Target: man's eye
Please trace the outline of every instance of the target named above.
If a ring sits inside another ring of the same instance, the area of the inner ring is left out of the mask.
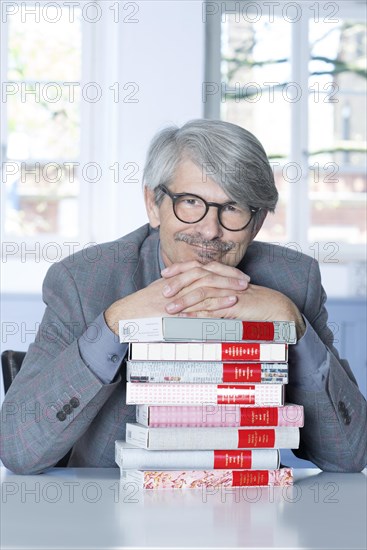
[[[200,201],[197,199],[188,197],[183,199],[182,200],[181,202],[186,206],[201,206],[201,201]]]
[[[239,213],[242,211],[239,208],[234,205],[228,204],[229,205],[225,205],[223,209],[226,212],[235,213]]]

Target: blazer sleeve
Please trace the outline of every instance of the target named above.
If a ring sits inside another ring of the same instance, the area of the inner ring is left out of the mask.
[[[325,305],[326,294],[321,284],[320,270],[317,262],[312,259],[309,272],[306,298],[302,313],[309,322],[304,342],[300,341],[294,348],[290,347],[289,367],[290,371],[290,383],[287,387],[287,400],[304,406],[305,418],[304,426],[301,430],[301,441],[299,450],[293,451],[296,456],[309,460],[325,471],[344,472],[359,472],[365,467],[367,460],[367,428],[366,401],[360,391],[354,376],[347,361],[340,358],[334,344],[333,333],[327,325],[328,315]],[[313,379],[309,386],[298,382],[302,377],[302,372],[308,372]]]
[[[73,277],[63,263],[52,265],[47,274],[43,286],[43,299],[47,306],[34,343],[30,346],[20,370],[10,387],[5,397],[2,409],[1,452],[1,458],[5,466],[16,473],[25,474],[38,473],[54,465],[67,453],[86,430],[119,383],[121,376],[113,383],[105,385],[96,377],[83,361],[80,354],[77,340],[87,329],[79,294]]]

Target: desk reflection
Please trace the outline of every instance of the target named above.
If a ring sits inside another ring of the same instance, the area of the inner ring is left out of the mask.
[[[19,476],[2,470],[1,548],[37,548],[41,549],[64,548],[92,549],[125,548],[198,548],[271,548],[366,549],[366,474],[341,474],[323,473],[316,469],[295,470],[295,485],[290,487],[211,488],[207,489],[143,491],[121,480],[117,469],[55,469],[39,476]]]

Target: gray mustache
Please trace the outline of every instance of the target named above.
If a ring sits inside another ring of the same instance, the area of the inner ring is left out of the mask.
[[[200,236],[196,236],[179,233],[175,235],[175,241],[179,241],[184,242],[188,244],[202,247],[203,250],[213,250],[223,252],[227,252],[231,250],[235,247],[235,243],[231,242],[213,241],[208,241],[204,239],[203,240]]]

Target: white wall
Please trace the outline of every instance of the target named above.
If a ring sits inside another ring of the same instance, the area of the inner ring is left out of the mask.
[[[119,47],[122,51],[121,80],[136,82],[139,86],[139,103],[134,104],[124,103],[120,104],[120,137],[119,156],[121,163],[136,162],[139,167],[139,174],[141,178],[146,149],[151,138],[158,129],[170,124],[182,124],[188,120],[202,116],[201,86],[204,79],[204,26],[201,15],[201,2],[193,1],[156,1],[152,2],[141,2],[141,16],[139,24],[125,26],[121,34]],[[120,231],[124,234],[147,220],[141,206],[137,213],[131,204],[141,205],[141,184],[120,185],[119,193],[121,210]]]

